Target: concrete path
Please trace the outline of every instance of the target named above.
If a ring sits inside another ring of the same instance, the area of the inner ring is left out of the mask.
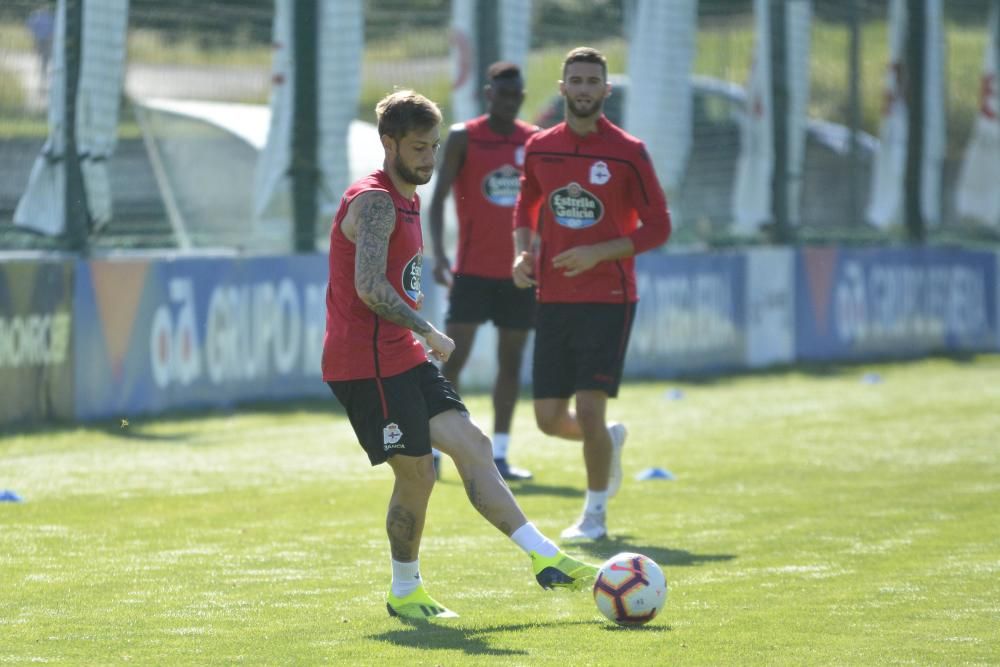
[[[139,98],[173,98],[239,102],[266,100],[270,91],[271,68],[260,66],[191,66],[135,63],[127,65],[125,86],[126,94]],[[366,82],[377,82],[388,91],[394,86],[407,86],[420,87],[421,83],[430,79],[449,75],[449,64],[447,58],[428,58],[410,61],[404,64],[385,62],[368,63],[363,67],[362,80]],[[45,110],[46,94],[37,58],[31,52],[13,52],[0,50],[0,66],[16,74],[20,79],[26,94],[26,109],[33,112]]]

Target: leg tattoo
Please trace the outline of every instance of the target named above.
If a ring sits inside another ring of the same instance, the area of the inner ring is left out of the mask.
[[[396,504],[389,509],[386,523],[392,556],[396,561],[407,562],[414,560],[415,556],[415,551],[413,542],[415,538],[416,518],[412,512]]]

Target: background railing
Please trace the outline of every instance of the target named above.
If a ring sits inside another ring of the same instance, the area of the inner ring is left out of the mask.
[[[136,99],[156,98],[265,105],[271,88],[273,1],[131,0],[128,19],[128,57],[117,148],[109,165],[114,218],[88,241],[92,249],[183,247],[170,218],[172,205],[191,222],[189,245],[251,249],[239,226],[248,214],[255,148],[220,127],[134,104]],[[888,2],[872,0],[816,0],[812,3],[809,117],[815,121],[807,147],[798,240],[804,242],[886,243],[906,239],[902,229],[876,230],[865,223],[862,215],[870,195],[872,156],[884,102],[883,86],[888,64]],[[739,145],[737,96],[749,75],[754,41],[752,3],[747,0],[700,0],[694,71],[701,84],[695,88],[692,155],[685,186],[673,202],[682,212],[672,245],[728,245],[762,240],[732,236],[728,195]],[[61,248],[66,242],[13,227],[13,212],[48,132],[46,80],[30,27],[40,8],[53,5],[32,0],[6,0],[0,7],[0,249]],[[370,0],[365,3],[362,89],[356,117],[371,122],[375,101],[394,87],[414,87],[439,102],[450,121],[451,69],[449,59],[450,0]],[[944,2],[947,142],[940,223],[930,234],[930,242],[991,243],[997,241],[996,229],[957,217],[954,204],[957,172],[981,99],[981,70],[988,36],[989,0]],[[541,118],[559,106],[555,97],[560,58],[569,47],[587,42],[605,51],[616,74],[626,70],[628,24],[635,7],[633,0],[533,0],[530,53],[526,69],[527,99],[521,115],[530,120]],[[857,130],[860,145],[853,159],[842,139]],[[851,71],[851,31],[858,35],[857,71]],[[851,81],[856,80],[858,97],[852,108]],[[328,229],[318,228],[317,243],[322,244]],[[164,194],[163,179],[170,181],[172,194]],[[609,113],[620,108],[612,97]]]

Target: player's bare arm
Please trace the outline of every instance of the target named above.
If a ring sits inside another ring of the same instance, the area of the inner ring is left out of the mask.
[[[468,141],[468,134],[463,124],[456,124],[451,129],[445,142],[442,159],[431,200],[429,211],[429,228],[431,236],[434,259],[433,278],[440,285],[451,286],[450,261],[444,248],[444,207],[449,193],[464,163]]]
[[[573,277],[585,272],[603,261],[611,261],[631,257],[636,253],[632,240],[626,236],[597,244],[577,246],[564,251],[553,258],[553,266],[558,269],[563,269],[565,277]]]
[[[526,227],[519,227],[514,230],[514,257],[512,269],[512,276],[515,286],[522,289],[531,287],[536,284],[534,276],[534,255],[532,251],[533,243],[533,233],[531,229]]]
[[[396,211],[390,196],[383,192],[372,192],[361,195],[351,204],[345,232],[352,231],[356,248],[355,261],[355,288],[362,301],[379,316],[407,328],[424,337],[436,358],[447,360],[454,348],[454,343],[424,319],[399,296],[386,277],[389,240],[395,227]]]

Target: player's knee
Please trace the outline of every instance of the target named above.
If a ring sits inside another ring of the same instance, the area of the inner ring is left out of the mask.
[[[497,378],[497,382],[503,382],[509,385],[514,385],[515,387],[519,384],[520,376],[520,364],[513,362],[502,362],[498,364]]]
[[[478,430],[477,434],[470,439],[470,450],[477,461],[492,461],[492,444],[490,439],[482,432]]]
[[[560,425],[562,418],[561,414],[544,411],[536,411],[536,423],[539,429],[546,435],[558,435],[560,432]]]
[[[418,495],[425,494],[429,495],[435,483],[436,477],[433,464],[433,459],[430,455],[413,459],[411,465],[394,466],[397,483],[408,494]]]
[[[606,428],[605,421],[605,411],[602,406],[594,405],[588,402],[578,402],[576,414],[578,422],[582,430],[586,433],[592,430],[602,429]]]
[[[492,444],[489,438],[477,427],[464,434],[461,442],[450,451],[456,464],[461,468],[471,465],[478,465],[492,460]]]

